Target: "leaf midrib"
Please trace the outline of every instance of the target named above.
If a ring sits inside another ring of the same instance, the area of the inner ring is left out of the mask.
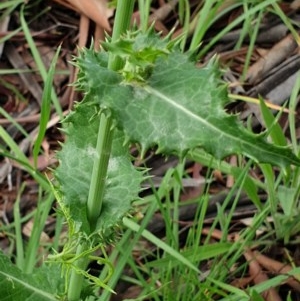
[[[153,94],[158,97],[165,101],[174,107],[178,108],[180,110],[184,113],[205,125],[213,130],[218,132],[222,134],[223,136],[227,136],[228,138],[241,143],[241,139],[233,135],[231,135],[224,131],[222,131],[217,127],[216,127],[211,123],[207,122],[205,119],[200,116],[195,114],[189,110],[188,110],[183,106],[179,104],[171,98],[152,87],[148,85],[143,87],[148,93]],[[242,139],[242,143],[246,145],[249,145],[252,149],[256,149],[257,152],[261,152],[261,148],[260,148],[256,146],[257,144],[254,145],[247,141],[243,140]],[[294,162],[290,157],[284,155],[285,158],[290,161],[292,160]],[[265,149],[264,150],[265,152],[272,155],[273,153]]]
[[[56,301],[58,300],[56,298],[52,298],[54,297],[48,293],[43,291],[39,289],[34,286],[33,286],[28,283],[21,280],[10,274],[6,273],[2,271],[0,271],[0,275],[2,275],[8,280],[13,280],[27,288],[35,293],[36,293],[39,295],[49,299],[49,300]],[[31,277],[29,274],[28,277]]]

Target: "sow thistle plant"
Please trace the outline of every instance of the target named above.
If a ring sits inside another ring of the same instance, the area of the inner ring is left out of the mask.
[[[146,34],[138,31],[127,34],[115,43],[104,42],[104,47],[120,57],[123,62],[123,68],[117,71],[108,72],[108,52],[103,50],[97,53],[90,49],[83,50],[77,60],[79,70],[77,88],[87,93],[82,102],[76,105],[75,110],[66,118],[64,130],[69,138],[58,155],[60,165],[55,173],[60,186],[53,189],[69,227],[69,240],[61,253],[51,256],[51,260],[57,260],[66,271],[66,282],[72,268],[77,275],[82,276],[99,286],[108,289],[104,282],[88,274],[83,268],[73,264],[83,257],[89,261],[93,259],[102,264],[107,264],[111,274],[112,270],[111,263],[102,258],[90,255],[99,248],[105,256],[104,246],[115,241],[122,218],[130,212],[132,200],[137,199],[143,177],[143,170],[137,170],[132,164],[128,145],[131,138],[125,134],[118,122],[109,104],[101,103],[100,99],[112,99],[117,88],[124,89],[125,94],[115,95],[120,99],[128,95],[127,88],[133,84],[141,87],[145,86],[157,57],[168,55],[172,49],[174,42],[167,39],[162,40],[150,29]],[[99,130],[101,113],[112,119],[108,129],[113,133],[113,137],[105,184],[105,190],[101,212],[97,219],[89,218],[87,211],[87,203],[86,199],[89,192],[94,161],[100,155],[97,151],[97,138]],[[85,245],[82,252],[76,253],[73,251],[81,245]],[[90,79],[87,70],[92,71]],[[115,85],[118,80],[119,86]]]
[[[175,43],[167,38],[162,39],[150,29],[146,32],[128,32],[115,42],[104,42],[102,51],[96,52],[92,49],[83,49],[76,63],[79,69],[77,88],[85,93],[84,99],[77,105],[64,122],[67,140],[59,154],[60,164],[56,172],[62,204],[70,212],[68,219],[75,222],[76,233],[71,235],[70,240],[76,240],[76,246],[86,245],[79,253],[71,255],[64,251],[66,258],[73,256],[72,260],[84,257],[89,260],[90,251],[114,241],[116,230],[119,226],[123,217],[130,212],[132,200],[137,199],[143,177],[143,171],[136,170],[132,164],[129,149],[129,142],[139,143],[142,157],[151,146],[157,146],[157,151],[164,154],[177,154],[182,159],[190,149],[201,147],[219,159],[234,153],[242,154],[261,162],[265,162],[284,167],[291,164],[299,164],[299,160],[289,149],[277,147],[266,142],[262,136],[257,136],[246,130],[233,116],[226,114],[223,107],[228,102],[226,86],[221,82],[220,72],[216,60],[212,60],[203,68],[197,68],[187,55],[180,52]],[[87,198],[89,192],[94,161],[99,155],[97,148],[97,140],[102,114],[110,120],[108,131],[113,136],[106,177],[99,180],[105,182],[103,201],[100,213],[93,221],[94,227],[87,213]],[[121,59],[121,68],[117,70],[108,69],[109,54]],[[84,270],[85,265],[72,267],[78,276],[83,276],[97,284]],[[103,259],[101,263],[109,264]]]
[[[74,110],[64,119],[63,128],[67,138],[58,155],[60,164],[55,173],[52,189],[69,228],[68,239],[62,251],[49,256],[48,261],[58,263],[50,265],[49,269],[41,269],[29,280],[1,255],[2,266],[13,284],[7,290],[13,292],[17,285],[24,287],[20,297],[29,296],[29,300],[66,300],[73,301],[82,300],[93,295],[93,286],[112,289],[106,284],[114,268],[107,258],[105,247],[109,244],[116,243],[121,232],[122,218],[130,215],[132,201],[139,197],[141,183],[145,178],[145,170],[134,168],[130,151],[131,142],[139,145],[142,158],[150,147],[157,147],[157,152],[167,155],[176,153],[182,160],[190,150],[201,148],[219,160],[231,154],[242,154],[259,162],[265,162],[285,168],[291,165],[299,165],[300,161],[288,148],[280,147],[268,143],[262,135],[255,135],[244,128],[237,118],[225,112],[224,107],[229,101],[226,85],[221,81],[221,74],[216,58],[201,68],[197,68],[189,55],[181,52],[176,42],[167,37],[163,39],[151,29],[144,31],[127,31],[134,1],[118,1],[116,20],[112,38],[103,43],[100,53],[92,49],[82,49],[75,63],[79,69],[77,88],[85,94],[83,100],[75,105]],[[105,280],[101,280],[89,272],[88,265],[92,260],[107,267],[109,272]]]

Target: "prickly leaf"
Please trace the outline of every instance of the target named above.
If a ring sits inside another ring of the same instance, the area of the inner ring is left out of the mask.
[[[0,253],[0,292],[1,300],[14,301],[21,301],[25,300],[32,301],[55,301],[59,299],[54,296],[62,293],[64,281],[61,277],[59,267],[55,265],[47,266],[42,266],[31,274],[23,274],[15,265],[11,263],[10,259],[1,252]]]
[[[147,77],[143,83],[135,80],[129,82],[121,76],[122,72],[117,73],[106,68],[105,53],[98,54],[90,50],[85,50],[78,61],[81,72],[79,83],[82,90],[87,91],[84,102],[89,103],[97,103],[101,106],[110,108],[118,125],[131,141],[138,142],[142,147],[143,152],[151,146],[158,145],[158,151],[165,153],[176,153],[181,156],[190,149],[200,147],[220,159],[231,154],[243,154],[260,162],[265,162],[281,166],[300,163],[299,159],[288,148],[275,146],[269,143],[260,135],[255,135],[244,128],[237,120],[236,116],[225,113],[224,106],[228,101],[226,87],[220,83],[220,74],[216,62],[212,62],[203,68],[198,68],[183,54],[174,52],[167,56],[158,57],[151,70],[151,75]]]
[[[69,209],[71,216],[77,224],[77,229],[89,233],[89,228],[86,211],[87,200],[93,165],[93,159],[98,155],[95,150],[99,124],[99,116],[96,111],[98,109],[94,106],[81,104],[76,107],[75,111],[70,114],[65,122],[65,128],[67,135],[67,140],[62,149],[58,154],[60,165],[57,169],[56,176],[60,185],[60,190],[65,205]],[[120,131],[115,131],[111,156],[109,162],[104,199],[101,214],[98,220],[97,232],[105,239],[109,236],[111,228],[118,224],[123,216],[130,210],[132,200],[137,198],[142,178],[142,174],[135,169],[132,164],[128,152],[128,147],[124,147],[124,136]]]

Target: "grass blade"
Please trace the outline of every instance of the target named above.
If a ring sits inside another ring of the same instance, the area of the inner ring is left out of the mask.
[[[158,247],[162,249],[167,253],[174,257],[176,259],[180,261],[191,269],[198,273],[201,273],[198,268],[177,251],[155,236],[150,232],[148,230],[144,229],[142,232],[142,236],[151,242]],[[132,220],[129,219],[125,217],[123,220],[124,225],[128,228],[136,232],[138,232],[140,228],[140,225],[139,225]]]
[[[47,76],[47,72],[38,50],[33,39],[31,34],[27,23],[24,16],[24,4],[20,12],[20,20],[23,31],[31,51],[37,66],[44,82],[46,85]],[[57,113],[60,117],[62,120],[63,118],[63,114],[61,106],[57,96],[52,86],[51,91],[51,98],[52,100]]]
[[[45,86],[43,91],[41,107],[41,114],[39,128],[39,132],[34,145],[33,149],[34,165],[36,169],[37,163],[38,155],[40,151],[41,145],[45,135],[47,127],[47,124],[49,120],[51,111],[51,98],[52,84],[55,72],[55,68],[61,48],[61,46],[59,46],[57,50],[50,66],[48,74],[46,79]]]

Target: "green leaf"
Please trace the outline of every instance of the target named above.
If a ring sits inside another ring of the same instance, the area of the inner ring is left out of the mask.
[[[232,243],[225,242],[227,243],[216,243],[197,247],[197,252],[195,249],[195,245],[191,248],[183,250],[181,253],[182,256],[194,263],[209,259],[223,254],[229,251],[232,246]],[[173,260],[173,257],[169,255],[165,255],[165,257],[160,259],[154,260],[146,263],[146,267],[157,268],[162,268],[164,267],[168,269],[181,265],[179,260]]]
[[[86,211],[87,200],[92,172],[93,162],[93,158],[98,155],[95,150],[99,123],[99,117],[96,106],[86,105],[78,105],[65,121],[65,128],[67,135],[67,140],[62,149],[58,154],[60,161],[60,165],[56,171],[56,176],[60,184],[59,188],[63,198],[64,204],[69,208],[71,216],[77,223],[77,227],[89,234],[89,226]],[[137,171],[132,165],[128,151],[128,147],[124,146],[124,136],[120,131],[115,131],[111,154],[108,169],[104,199],[101,214],[97,223],[97,231],[103,238],[110,235],[110,228],[116,225],[121,219],[131,208],[131,202],[138,197],[138,193],[140,189],[140,183],[142,180],[142,173]]]
[[[35,169],[37,165],[37,163],[38,156],[47,128],[47,124],[49,120],[51,111],[51,98],[52,84],[55,73],[55,68],[61,48],[61,46],[59,46],[51,63],[46,79],[42,97],[41,110],[41,114],[38,135],[34,143],[33,151],[34,163]]]
[[[282,146],[286,146],[287,144],[286,138],[284,134],[283,130],[279,124],[277,118],[279,118],[280,117],[275,118],[274,116],[267,106],[262,98],[259,98],[262,115],[265,123],[273,142],[277,145]],[[280,114],[281,115],[282,111]]]
[[[84,101],[88,103],[94,102],[104,107],[109,107],[112,111],[120,129],[124,130],[129,140],[140,143],[143,153],[151,146],[158,145],[158,151],[165,153],[176,153],[183,156],[188,150],[201,147],[219,159],[235,153],[243,154],[257,161],[270,163],[274,165],[285,166],[292,164],[299,165],[300,161],[288,148],[276,146],[269,143],[260,135],[255,135],[244,128],[237,120],[235,116],[226,114],[223,107],[228,101],[226,86],[220,84],[220,75],[217,64],[212,62],[202,69],[198,68],[191,63],[186,55],[179,53],[173,53],[168,56],[163,56],[157,59],[151,74],[144,84],[136,81],[124,82],[122,77],[119,73],[106,69],[105,54],[98,54],[91,50],[85,50],[78,60],[78,65],[81,71],[79,75],[79,87],[86,92]]]
[[[263,301],[265,300],[257,291],[253,290],[251,290],[250,295],[252,300],[259,301]]]
[[[0,252],[0,292],[1,300],[6,301],[55,301],[59,300],[54,296],[62,291],[59,291],[60,286],[63,282],[60,276],[60,272],[56,266],[45,266],[41,268],[33,274],[24,274],[14,265],[11,262],[7,256]]]
[[[116,41],[103,42],[101,45],[112,54],[119,57],[123,63],[123,67],[121,71],[123,76],[126,81],[134,80],[143,82],[151,71],[153,64],[159,56],[165,56],[169,54],[171,49],[175,47],[178,39],[170,40],[170,35],[160,39],[160,35],[156,33],[153,27],[150,27],[146,32],[136,31],[129,31]]]
[[[284,215],[290,218],[294,215],[292,214],[296,215],[298,214],[296,210],[296,212],[293,212],[295,207],[295,196],[297,193],[297,192],[296,188],[283,186],[284,185],[279,185],[278,188],[278,193],[277,193],[280,204],[283,210]]]

